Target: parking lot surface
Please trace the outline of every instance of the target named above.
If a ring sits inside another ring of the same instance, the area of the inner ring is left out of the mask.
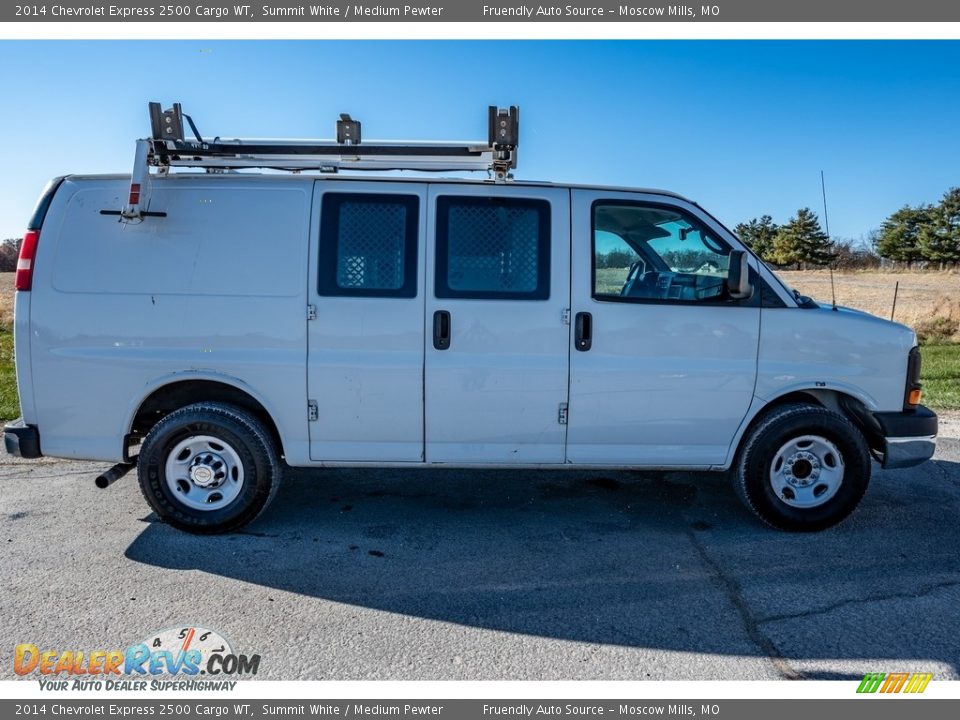
[[[13,678],[13,647],[23,641],[58,650],[123,648],[162,628],[196,626],[219,630],[239,653],[262,655],[257,679],[859,679],[866,672],[927,671],[939,679],[960,679],[960,424],[947,420],[935,460],[915,469],[876,472],[866,497],[855,515],[835,529],[816,534],[788,534],[766,528],[741,508],[723,476],[682,473],[543,471],[291,470],[269,511],[241,534],[193,537],[158,522],[141,497],[134,473],[105,490],[94,489],[93,480],[106,464],[1,458],[0,474],[0,570],[6,587],[0,597],[0,678]]]

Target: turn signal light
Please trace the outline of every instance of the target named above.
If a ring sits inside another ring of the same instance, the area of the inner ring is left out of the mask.
[[[921,401],[922,397],[922,389],[918,388],[910,389],[908,396],[908,404],[914,406],[919,405]]]

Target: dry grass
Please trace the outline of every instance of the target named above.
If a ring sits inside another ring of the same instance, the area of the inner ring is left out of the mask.
[[[894,272],[868,272],[834,273],[837,304],[859,309],[884,318],[890,318],[896,284],[899,282],[894,320],[916,328],[938,322],[960,325],[960,274],[953,272]],[[822,302],[830,302],[831,294],[829,272],[821,270],[813,271],[778,271],[779,275],[793,288]],[[954,340],[960,340],[960,334],[954,330]]]
[[[834,273],[837,304],[862,310],[886,319],[890,319],[895,287],[899,283],[894,320],[921,330],[947,329],[946,336],[937,337],[931,332],[921,334],[930,336],[930,340],[960,340],[960,273],[952,272],[870,272]],[[827,270],[778,271],[779,275],[793,288],[823,303],[829,303],[831,299],[830,276]],[[622,286],[627,269],[597,269],[597,287],[602,292],[617,294]]]
[[[13,322],[14,277],[16,273],[10,272],[0,272],[0,327],[10,327]]]

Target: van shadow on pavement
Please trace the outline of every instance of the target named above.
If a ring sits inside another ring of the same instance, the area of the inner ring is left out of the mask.
[[[274,504],[262,518],[240,534],[194,538],[155,521],[155,516],[125,552],[134,561],[160,567],[193,569],[303,596],[499,631],[578,641],[728,655],[767,655],[783,677],[796,676],[791,659],[877,659],[933,661],[960,669],[960,641],[956,632],[960,603],[960,464],[941,460],[912,470],[881,472],[877,467],[867,496],[854,516],[834,529],[816,534],[789,534],[767,529],[741,508],[722,475],[563,471],[361,470],[290,471]],[[843,674],[808,672],[807,677],[854,677]]]

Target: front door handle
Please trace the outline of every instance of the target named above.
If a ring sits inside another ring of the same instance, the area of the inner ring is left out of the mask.
[[[435,349],[440,350],[445,350],[450,347],[451,327],[451,317],[449,312],[444,310],[439,310],[434,313],[433,320],[433,344]]]
[[[575,319],[575,348],[579,351],[589,351],[592,346],[593,325],[591,312],[577,312]]]

